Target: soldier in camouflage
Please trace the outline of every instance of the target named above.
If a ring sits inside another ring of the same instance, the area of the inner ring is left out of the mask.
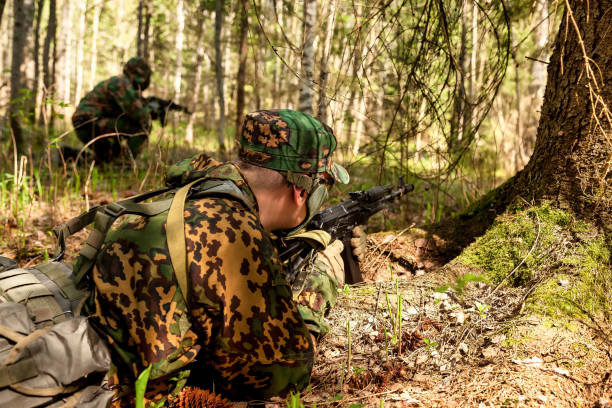
[[[72,118],[72,122],[78,138],[85,144],[93,149],[98,160],[104,162],[110,161],[118,157],[121,152],[120,139],[126,138],[130,151],[134,157],[140,152],[148,137],[151,127],[150,109],[143,99],[141,94],[149,85],[151,70],[147,63],[140,57],[133,57],[125,64],[122,75],[112,77],[99,83],[87,94],[82,98]]]
[[[195,181],[183,211],[186,254],[187,295],[181,291],[167,241],[168,211],[149,217],[131,216],[108,235],[92,271],[93,291],[84,308],[92,325],[108,341],[115,364],[108,383],[120,394],[115,406],[130,405],[133,401],[133,382],[149,366],[151,371],[146,401],[159,403],[172,399],[186,384],[213,390],[232,400],[266,399],[302,389],[308,384],[313,363],[316,340],[329,330],[323,316],[335,302],[338,286],[343,284],[342,243],[337,241],[318,252],[309,268],[309,274],[300,290],[293,292],[286,280],[274,241],[277,237],[302,226],[319,208],[327,196],[327,189],[335,182],[348,183],[347,171],[332,161],[336,140],[330,128],[309,115],[290,110],[268,110],[251,113],[246,116],[238,143],[239,161],[222,163],[202,154],[178,163],[168,170],[168,186],[180,186]],[[197,196],[198,185],[211,180],[229,183],[235,191]]]

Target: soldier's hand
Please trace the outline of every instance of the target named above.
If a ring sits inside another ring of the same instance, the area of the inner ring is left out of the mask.
[[[356,226],[352,231],[352,237],[350,240],[351,247],[353,255],[357,258],[359,262],[363,262],[365,258],[366,247],[367,241],[367,235],[363,227],[364,226]]]
[[[343,287],[345,279],[344,264],[341,254],[344,248],[342,241],[336,240],[329,244],[326,249],[317,253],[317,261],[321,261],[324,265],[323,268],[326,273],[336,279],[338,283],[338,287]]]

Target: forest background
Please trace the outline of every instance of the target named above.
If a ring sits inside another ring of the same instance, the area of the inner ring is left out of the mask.
[[[469,2],[398,1],[363,3],[334,1],[297,3],[269,1],[216,2],[174,1],[1,1],[1,13],[0,92],[4,167],[9,171],[13,158],[13,136],[18,150],[32,160],[29,165],[40,169],[45,148],[59,143],[78,146],[69,119],[78,102],[98,81],[120,74],[125,61],[138,53],[151,63],[154,74],[147,94],[170,98],[196,112],[190,116],[174,115],[168,128],[154,127],[151,146],[197,150],[214,151],[233,148],[233,138],[245,111],[272,108],[293,108],[313,113],[334,128],[340,143],[340,160],[349,167],[359,187],[396,182],[399,173],[420,185],[414,217],[433,223],[458,212],[523,167],[532,152],[546,78],[546,61],[559,19],[558,6],[545,1],[480,4]],[[11,124],[7,111],[17,112]]]
[[[532,405],[569,406],[610,404],[612,347],[611,186],[610,90],[612,54],[607,35],[612,22],[611,1],[550,1],[392,0],[367,2],[242,0],[236,2],[172,0],[0,0],[0,253],[30,266],[48,259],[53,249],[52,227],[93,206],[160,186],[168,164],[203,150],[221,157],[233,157],[233,141],[244,113],[258,109],[289,108],[312,113],[334,128],[339,144],[339,161],[351,172],[351,184],[333,191],[332,203],[339,200],[349,191],[398,182],[400,175],[415,186],[415,193],[369,223],[369,235],[367,264],[362,265],[368,285],[345,289],[331,319],[333,331],[322,346],[306,401],[349,406],[394,401],[427,406]],[[165,128],[155,123],[146,150],[136,159],[112,164],[94,163],[86,156],[77,164],[60,160],[58,145],[81,146],[72,132],[70,118],[81,97],[99,81],[121,73],[123,64],[134,55],[144,56],[154,71],[147,94],[169,98],[191,109],[192,116],[174,112]],[[83,234],[69,246],[69,257],[77,253]]]

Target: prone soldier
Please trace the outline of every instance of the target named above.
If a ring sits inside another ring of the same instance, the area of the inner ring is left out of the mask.
[[[324,242],[309,266],[311,271],[301,288],[292,292],[274,242],[278,237],[291,236],[305,225],[326,201],[328,189],[336,182],[348,183],[348,173],[331,159],[337,143],[331,128],[307,114],[285,109],[252,112],[246,116],[238,143],[239,161],[221,163],[203,154],[177,163],[168,170],[168,186],[183,186],[175,195],[170,208],[149,216],[130,216],[116,229],[109,232],[89,274],[91,295],[83,308],[91,324],[110,345],[113,366],[108,385],[117,392],[116,406],[132,405],[134,384],[140,373],[149,368],[150,377],[146,400],[157,403],[172,400],[186,384],[215,391],[232,400],[264,399],[302,389],[308,384],[313,365],[316,340],[330,330],[323,316],[336,303],[337,287],[344,284],[341,241]],[[81,256],[74,265],[77,271],[84,260]],[[175,207],[173,202],[184,203],[184,207]]]

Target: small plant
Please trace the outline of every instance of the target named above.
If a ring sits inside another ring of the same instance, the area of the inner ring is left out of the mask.
[[[301,403],[300,393],[298,392],[295,393],[291,392],[287,401],[287,408],[303,408],[304,406],[302,402]]]
[[[481,330],[480,330],[482,335],[483,329],[483,322],[486,317],[487,317],[487,313],[486,312],[490,307],[489,305],[480,303],[481,302],[476,301],[475,303],[476,311],[478,312],[479,316]]]
[[[423,341],[424,342],[426,346],[425,349],[428,350],[431,348],[434,348],[438,346],[439,344],[439,343],[428,338],[424,338]]]
[[[449,287],[453,289],[457,294],[462,295],[465,288],[469,282],[479,282],[485,279],[482,277],[470,273],[460,276],[456,280],[456,285],[443,285],[435,289],[435,292],[442,293],[449,289]]]

